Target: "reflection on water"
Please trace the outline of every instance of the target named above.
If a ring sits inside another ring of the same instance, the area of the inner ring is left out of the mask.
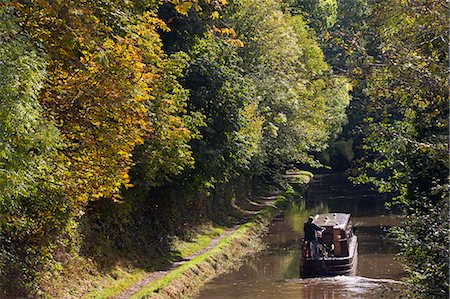
[[[240,269],[221,276],[206,285],[201,291],[197,298],[219,299],[224,298],[330,298],[334,299],[347,298],[398,298],[402,286],[399,280],[403,274],[402,268],[394,259],[397,248],[387,237],[386,228],[398,224],[398,218],[394,215],[390,215],[384,208],[384,200],[380,195],[361,187],[355,188],[340,175],[332,174],[316,175],[307,199],[292,203],[284,217],[273,221],[268,234],[264,239],[268,246],[267,250],[260,254],[249,259]],[[299,279],[299,266],[300,261],[299,242],[303,235],[303,224],[308,216],[331,211],[351,213],[353,222],[357,229],[356,233],[359,241],[357,276],[350,277],[342,276],[329,278]]]
[[[328,206],[322,202],[318,202],[315,206],[308,209],[306,207],[306,200],[302,200],[298,202],[292,202],[289,208],[286,213],[285,218],[288,220],[289,224],[296,233],[301,234],[303,233],[303,225],[307,220],[309,216],[321,213],[325,213],[329,211]]]
[[[290,282],[293,286],[298,288],[298,284],[302,285],[301,291],[297,294],[297,298],[331,298],[335,299],[346,298],[399,298],[401,286],[401,283],[395,280],[389,279],[374,279],[357,276],[336,276],[338,277],[324,278],[302,279],[293,279],[288,281],[288,285]]]

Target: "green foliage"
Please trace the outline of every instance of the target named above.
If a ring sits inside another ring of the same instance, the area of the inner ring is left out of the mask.
[[[1,76],[0,97],[2,108],[0,112],[1,129],[1,146],[0,150],[1,166],[0,187],[2,191],[2,197],[6,200],[19,197],[28,197],[35,194],[39,183],[37,179],[47,173],[51,167],[49,162],[52,155],[60,144],[60,136],[55,126],[41,117],[42,109],[37,99],[45,77],[45,62],[32,47],[26,35],[18,33],[20,29],[11,9],[3,8],[1,12],[5,22],[2,22],[1,39],[1,67],[0,72]]]
[[[338,1],[334,0],[285,0],[288,10],[295,14],[300,14],[304,16],[308,23],[311,27],[317,30],[323,30],[331,27],[335,24],[337,19]]]
[[[397,230],[395,234],[400,245],[405,266],[409,274],[409,286],[413,297],[434,298],[446,298],[448,289],[448,235],[448,212],[448,196],[446,179],[448,172],[448,72],[447,5],[444,1],[385,1],[347,0],[338,2],[336,24],[328,28],[321,23],[317,24],[310,16],[314,13],[313,1],[302,1],[298,6],[296,1],[285,1],[288,11],[306,16],[309,24],[321,35],[319,40],[328,61],[335,73],[346,75],[353,82],[352,101],[347,111],[350,121],[344,129],[344,134],[326,151],[321,154],[321,160],[335,166],[333,162],[337,157],[352,156],[346,154],[355,153],[355,160],[361,171],[356,181],[375,184],[381,192],[389,192],[396,195],[394,202],[402,208],[405,217],[402,228]],[[348,146],[346,141],[353,140],[353,151]]]
[[[330,76],[328,65],[324,61],[324,57],[312,33],[300,16],[292,18],[282,13],[280,5],[277,1],[236,1],[223,16],[236,31],[236,36],[240,38],[244,45],[239,51],[243,61],[242,66],[246,74],[254,83],[260,99],[260,109],[266,121],[264,127],[262,164],[266,166],[266,171],[273,171],[295,162],[314,163],[309,153],[326,149],[328,140],[338,132],[345,119],[345,109],[349,101],[348,93],[350,86],[343,78],[334,78]]]
[[[279,173],[297,162],[314,163],[311,154],[327,147],[327,143],[338,134],[346,119],[344,112],[349,100],[350,85],[344,78],[333,75],[311,30],[300,16],[292,17],[282,12],[280,1],[241,0],[227,5],[227,1],[96,1],[1,1],[0,48],[0,283],[6,295],[37,297],[52,291],[52,276],[65,275],[67,259],[79,257],[80,251],[106,269],[121,259],[139,261],[139,256],[130,256],[129,248],[145,248],[139,251],[148,255],[167,251],[171,237],[216,214],[230,214],[237,196],[244,196],[232,182],[237,179]],[[333,21],[333,1],[321,1],[314,4],[314,14],[328,27]]]
[[[258,151],[262,136],[262,117],[257,109],[258,102],[252,82],[243,76],[239,66],[241,59],[237,54],[236,47],[229,44],[224,38],[213,36],[207,36],[198,41],[192,51],[192,59],[186,74],[186,87],[190,89],[191,99],[189,109],[204,114],[206,126],[201,131],[202,139],[193,144],[196,163],[196,173],[200,175],[199,180],[205,180],[206,184],[226,181],[241,169],[245,169],[249,166],[251,159]]]
[[[38,277],[46,271],[45,264],[56,256],[57,237],[65,239],[64,232],[77,222],[75,216],[80,214],[80,204],[106,197],[114,199],[122,198],[122,190],[131,187],[129,172],[135,162],[132,158],[135,148],[148,138],[155,154],[152,169],[148,172],[147,184],[153,186],[165,181],[164,177],[155,178],[155,173],[175,174],[192,164],[191,152],[187,142],[197,134],[195,129],[202,121],[193,114],[188,114],[184,111],[187,91],[181,88],[177,80],[184,64],[182,56],[167,57],[162,50],[157,28],[163,27],[162,22],[146,11],[134,11],[131,3],[42,2],[38,1],[8,2],[2,1],[1,70],[2,75],[0,121],[1,128],[0,169],[2,246],[0,257],[2,268],[1,279],[2,289],[10,294],[36,296],[41,292]],[[58,251],[69,250],[65,244]],[[72,244],[76,248],[83,244]]]
[[[365,136],[364,145],[366,156],[360,165],[362,172],[358,181],[374,183],[383,192],[392,192],[397,195],[394,202],[402,208],[405,216],[403,226],[396,234],[409,276],[408,280],[413,296],[422,298],[446,298],[448,289],[448,247],[449,220],[448,215],[448,203],[448,80],[446,66],[448,62],[448,41],[442,38],[447,30],[446,17],[447,11],[439,1],[399,1],[389,2],[391,9],[386,9],[387,1],[379,1],[372,6],[372,24],[380,41],[377,45],[379,55],[371,68],[370,82],[366,91],[370,99],[367,106],[367,116],[364,129]]]
[[[410,294],[417,298],[447,298],[448,294],[448,277],[449,273],[448,266],[448,234],[449,230],[448,217],[448,195],[446,199],[435,205],[420,205],[427,210],[422,212],[420,209],[411,210],[402,222],[403,226],[398,228],[393,231],[396,237],[398,243],[401,247],[401,255],[406,266],[405,268],[408,274],[408,283]],[[428,202],[429,198],[423,198],[423,201]]]
[[[165,63],[155,84],[154,99],[147,103],[147,107],[149,115],[149,121],[152,131],[142,146],[138,147],[135,153],[135,159],[139,164],[136,168],[137,172],[134,183],[151,187],[159,186],[170,180],[173,176],[181,173],[187,168],[194,166],[194,160],[189,142],[192,138],[200,138],[199,133],[197,128],[204,125],[204,116],[198,112],[187,113],[186,108],[188,98],[188,91],[182,87],[178,80],[182,79],[182,73],[187,63],[187,55],[181,52],[170,56]]]
[[[193,143],[196,163],[196,171],[208,185],[225,179],[233,173],[250,168],[253,173],[269,172],[292,163],[301,162],[313,163],[310,152],[324,150],[329,139],[338,134],[345,119],[345,108],[350,100],[348,93],[350,86],[344,78],[332,76],[318,44],[313,37],[314,33],[306,25],[300,16],[292,18],[282,12],[278,1],[235,1],[226,6],[220,17],[220,27],[224,22],[232,29],[213,27],[203,40],[193,43],[193,34],[202,22],[200,18],[168,19],[176,33],[166,35],[166,49],[186,49],[179,45],[194,44],[189,56],[194,56],[186,73],[184,86],[191,90],[189,110],[204,113],[206,117],[206,127],[201,130],[202,140]]]
[[[46,66],[44,58],[33,47],[29,37],[21,31],[15,9],[8,7],[0,7],[0,15],[2,22],[0,26],[0,172],[0,281],[1,296],[6,292],[17,296],[26,295],[27,290],[39,291],[36,279],[49,257],[55,245],[55,238],[68,227],[68,223],[75,207],[71,199],[67,200],[61,195],[62,188],[61,177],[65,168],[57,163],[59,159],[57,150],[62,148],[61,136],[54,123],[42,117],[43,109],[37,99],[46,75]]]
[[[344,170],[350,167],[355,157],[353,150],[353,138],[348,140],[341,140],[335,141],[330,143],[330,145],[328,149],[320,153],[319,159],[323,164],[332,166],[333,169],[342,169]]]

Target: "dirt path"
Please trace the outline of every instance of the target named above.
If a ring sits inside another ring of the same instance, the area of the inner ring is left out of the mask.
[[[173,270],[179,267],[185,263],[206,252],[210,250],[216,246],[222,239],[227,237],[236,231],[239,226],[248,221],[257,214],[263,209],[270,204],[274,203],[276,196],[270,197],[262,198],[263,202],[258,205],[256,210],[248,211],[248,215],[239,221],[239,223],[228,229],[224,231],[224,233],[212,239],[207,247],[200,250],[179,261],[175,262],[163,269],[152,272],[146,274],[142,277],[140,281],[132,285],[119,295],[111,298],[112,299],[127,299],[129,298],[147,284],[154,280],[158,279],[164,276]]]
[[[120,295],[110,298],[113,299],[125,299],[129,298],[147,284],[154,280],[158,279],[164,276],[173,270],[179,267],[185,263],[206,252],[216,246],[219,242],[219,241],[235,232],[239,225],[236,225],[226,230],[223,234],[211,240],[209,245],[207,247],[200,250],[179,261],[175,262],[163,269],[148,273],[143,276],[141,280],[128,288],[122,293]]]

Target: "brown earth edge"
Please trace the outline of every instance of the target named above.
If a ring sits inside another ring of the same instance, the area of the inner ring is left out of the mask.
[[[181,261],[174,263],[166,268],[161,270],[150,273],[143,277],[140,281],[133,285],[117,296],[112,299],[139,298],[189,298],[196,293],[203,284],[223,273],[232,269],[240,267],[244,258],[265,248],[261,242],[261,237],[267,232],[269,223],[285,209],[289,199],[284,196],[274,196],[272,197],[263,198],[264,202],[260,205],[261,211],[255,211],[252,219],[245,218],[241,221],[247,223],[240,225],[236,225],[227,230],[221,235],[211,240],[208,247],[195,253]],[[145,290],[145,286],[167,275],[175,274],[172,271],[180,268],[177,274],[167,282],[158,286],[153,290],[151,289]],[[192,261],[187,265],[188,261]]]
[[[158,270],[147,274],[139,281],[128,288],[123,292],[120,295],[112,297],[111,299],[125,299],[129,298],[143,287],[149,283],[164,276],[173,270],[177,268],[196,257],[209,250],[216,246],[220,240],[228,236],[237,230],[237,226],[227,229],[224,233],[217,237],[211,240],[209,245],[205,248],[196,252],[193,254],[179,261],[175,262],[161,270]]]

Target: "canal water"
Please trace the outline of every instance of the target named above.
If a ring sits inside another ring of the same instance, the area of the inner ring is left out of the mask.
[[[257,255],[250,258],[238,269],[222,275],[204,286],[196,298],[203,299],[254,298],[319,298],[330,299],[353,298],[399,298],[403,287],[400,280],[404,274],[402,268],[394,258],[398,249],[388,237],[387,228],[398,224],[398,217],[384,208],[384,202],[388,199],[366,187],[354,187],[343,174],[329,173],[316,174],[305,198],[292,203],[285,215],[274,220],[264,241],[267,245],[267,249]],[[351,213],[359,243],[357,272],[355,276],[340,276],[328,278],[313,278],[303,279],[299,277],[300,259],[299,243],[303,235],[303,224],[309,215],[326,212],[340,212]]]

